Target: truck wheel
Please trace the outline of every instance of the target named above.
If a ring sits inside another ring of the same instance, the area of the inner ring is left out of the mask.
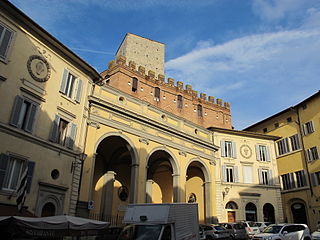
[[[206,236],[206,240],[213,240],[213,237],[209,235],[210,236]]]

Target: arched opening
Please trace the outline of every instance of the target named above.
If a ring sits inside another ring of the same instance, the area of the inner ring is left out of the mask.
[[[99,144],[96,151],[94,174],[93,178],[92,195],[94,206],[90,213],[94,218],[102,220],[111,221],[123,216],[126,205],[130,202],[134,202],[133,190],[134,184],[132,185],[131,177],[134,176],[134,168],[132,167],[135,163],[134,158],[130,144],[123,138],[119,136],[110,136],[103,139]]]
[[[308,224],[307,219],[306,211],[305,206],[303,203],[299,202],[296,202],[291,205],[291,210],[293,219],[293,223],[299,223]]]
[[[199,219],[200,223],[205,223],[206,219],[205,212],[205,187],[204,189],[205,178],[204,174],[201,168],[202,168],[202,164],[200,162],[194,161],[195,162],[191,162],[187,169],[186,184],[186,190],[185,188],[187,202],[196,202],[198,205],[198,211]]]
[[[267,204],[264,204],[263,209],[264,222],[268,222],[275,223],[275,211],[273,205],[269,203],[265,203]]]
[[[49,202],[45,204],[42,209],[41,213],[41,217],[45,217],[54,216],[56,215],[56,208],[54,204],[50,202]]]
[[[236,210],[238,209],[238,205],[233,201],[229,201],[226,205],[225,207],[227,210],[227,214],[228,222],[235,222],[236,220]]]
[[[173,181],[173,168],[171,163],[173,160],[170,154],[163,150],[158,150],[151,154],[148,160],[147,179],[146,194],[146,201],[152,203],[172,203],[178,196],[174,196]]]
[[[257,210],[256,205],[250,202],[246,205],[245,209],[246,221],[255,221],[253,222],[257,221]]]

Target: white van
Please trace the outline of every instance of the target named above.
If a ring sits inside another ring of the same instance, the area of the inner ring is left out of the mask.
[[[118,240],[132,240],[136,239],[143,240],[181,240],[185,239],[192,240],[199,240],[198,208],[197,204],[191,203],[171,203],[169,204],[129,204],[126,211],[123,222],[130,225],[125,227],[119,235]]]

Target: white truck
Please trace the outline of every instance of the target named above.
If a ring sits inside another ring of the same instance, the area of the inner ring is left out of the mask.
[[[118,240],[199,240],[199,234],[198,211],[198,205],[194,203],[171,203],[169,204],[129,204],[126,211],[123,222],[130,225],[125,227],[119,235]]]

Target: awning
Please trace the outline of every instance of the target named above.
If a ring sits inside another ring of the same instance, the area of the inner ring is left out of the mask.
[[[61,216],[56,216],[36,218],[13,216],[8,216],[0,217],[0,232],[6,232],[11,238],[18,237],[35,237],[52,238],[64,236],[88,236],[104,234],[110,223],[83,218],[64,215]]]

